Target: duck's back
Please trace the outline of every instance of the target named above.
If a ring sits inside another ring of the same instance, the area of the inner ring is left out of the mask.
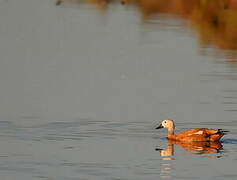
[[[225,134],[219,130],[213,129],[201,128],[197,128],[195,129],[187,130],[175,135],[170,138],[173,139],[180,141],[217,141]]]

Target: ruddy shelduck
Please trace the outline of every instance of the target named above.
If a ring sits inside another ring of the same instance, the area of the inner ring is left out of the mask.
[[[200,141],[205,141],[214,142],[219,141],[221,137],[227,132],[220,129],[215,129],[199,128],[187,130],[177,134],[174,133],[175,127],[174,121],[172,120],[163,120],[162,123],[155,129],[166,128],[167,128],[168,132],[168,137],[166,137],[170,140],[181,141],[189,142]]]

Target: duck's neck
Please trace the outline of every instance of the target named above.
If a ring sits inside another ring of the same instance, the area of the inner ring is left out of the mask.
[[[169,129],[168,127],[168,137],[171,136],[175,135],[174,134],[174,127],[170,127]]]

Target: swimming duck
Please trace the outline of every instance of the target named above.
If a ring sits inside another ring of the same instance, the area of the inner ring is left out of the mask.
[[[173,120],[163,120],[162,123],[155,129],[166,128],[168,129],[168,137],[166,137],[170,140],[181,141],[191,142],[196,141],[207,141],[214,142],[219,141],[221,137],[227,132],[220,129],[215,129],[199,128],[188,130],[185,131],[178,134],[174,134],[175,125]]]

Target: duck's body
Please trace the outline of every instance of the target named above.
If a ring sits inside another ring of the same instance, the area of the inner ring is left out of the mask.
[[[215,142],[220,140],[220,139],[224,134],[224,132],[223,131],[219,129],[215,129],[199,128],[188,130],[182,132],[178,134],[174,134],[175,125],[174,124],[173,120],[164,120],[160,125],[157,129],[162,128],[167,128],[168,130],[168,137],[166,137],[170,140],[181,141],[189,142],[198,141],[204,141]]]
[[[175,135],[172,135],[168,136],[168,139],[182,141],[219,141],[219,140],[224,134],[219,130],[213,129],[201,128],[197,128],[195,129],[187,130]]]

